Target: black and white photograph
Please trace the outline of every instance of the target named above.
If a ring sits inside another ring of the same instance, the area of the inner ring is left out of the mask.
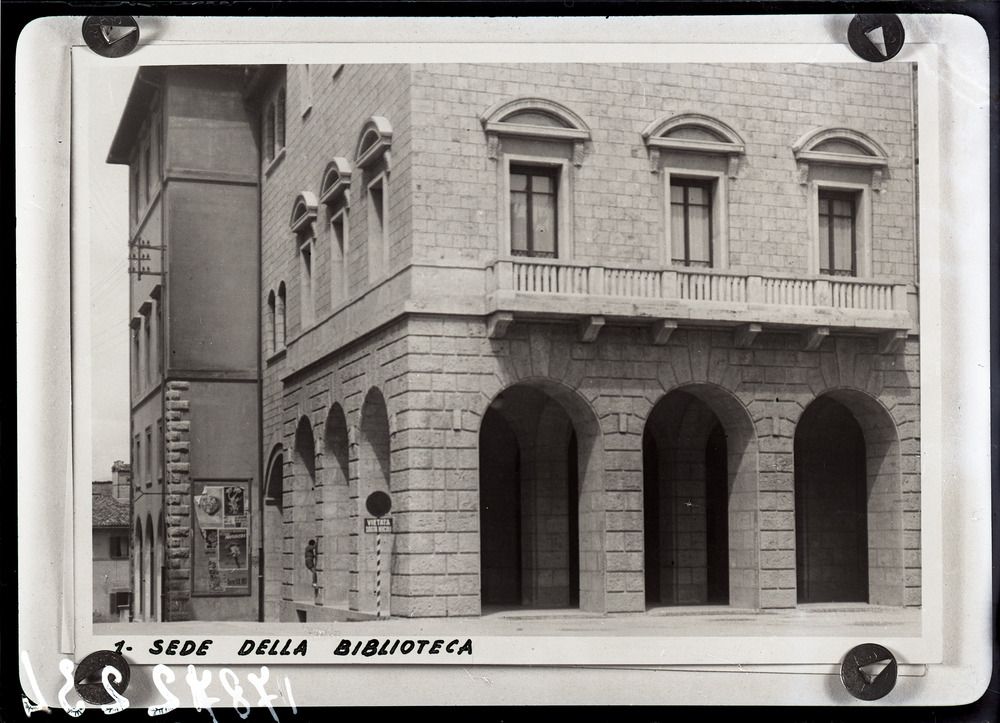
[[[968,359],[947,357],[947,344],[972,332],[949,315],[969,302],[940,279],[960,252],[939,226],[961,210],[943,165],[957,153],[940,112],[943,63],[919,41],[888,62],[868,62],[826,38],[806,52],[791,44],[707,52],[703,46],[531,47],[393,47],[317,40],[258,49],[151,44],[113,62],[73,47],[73,294],[87,321],[73,317],[73,622],[73,640],[112,650],[139,665],[264,664],[303,676],[370,663],[418,665],[766,666],[814,672],[816,702],[853,702],[836,675],[846,652],[863,642],[885,645],[907,695],[955,650],[944,588],[979,562],[952,560],[989,530],[988,456],[948,476],[950,396],[973,395]],[[205,647],[202,661],[159,657],[170,637]],[[985,523],[959,535],[954,524],[972,499]],[[289,699],[317,696],[292,673],[282,683]],[[988,293],[971,272],[967,296]],[[969,626],[986,625],[971,601]],[[733,694],[754,702],[745,680]]]

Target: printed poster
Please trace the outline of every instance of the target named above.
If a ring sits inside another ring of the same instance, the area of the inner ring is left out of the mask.
[[[193,595],[231,595],[249,594],[249,531],[248,484],[240,482],[208,483],[192,482],[193,507],[195,512],[192,542],[193,572]]]

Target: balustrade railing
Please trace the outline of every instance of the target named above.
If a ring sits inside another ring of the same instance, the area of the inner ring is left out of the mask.
[[[512,260],[498,260],[488,267],[488,284],[491,291],[502,290],[526,293],[603,296],[625,299],[655,299],[705,302],[836,308],[881,311],[906,311],[906,286],[851,279],[799,278],[754,275],[677,268],[656,270],[633,269],[583,265],[559,261],[520,258]]]

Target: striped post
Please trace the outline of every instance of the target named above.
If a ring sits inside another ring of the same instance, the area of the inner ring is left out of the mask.
[[[381,537],[380,533],[376,532],[376,586],[375,590],[376,600],[376,611],[377,619],[381,619],[381,587],[380,570],[381,564],[380,541]]]

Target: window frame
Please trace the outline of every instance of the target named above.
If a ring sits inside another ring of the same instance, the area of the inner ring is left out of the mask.
[[[664,166],[659,169],[662,176],[662,196],[664,200],[663,229],[664,242],[661,248],[661,262],[664,267],[688,269],[716,270],[729,268],[728,173],[721,171],[698,170],[674,166]],[[686,264],[675,263],[673,259],[673,243],[671,189],[674,179],[689,180],[696,181],[709,187],[710,197],[710,221],[711,225],[710,250],[711,262],[709,267],[693,266]]]
[[[287,346],[287,286],[283,279],[279,283],[275,301],[276,304],[275,309],[276,316],[275,325],[275,344],[274,342],[275,353],[285,350]]]
[[[525,244],[528,248],[523,251],[516,251],[513,247],[513,204],[514,194],[523,192],[511,189],[508,198],[508,216],[510,224],[511,255],[524,258],[545,258],[558,259],[560,249],[559,198],[561,169],[555,166],[534,164],[516,164],[510,163],[509,167],[508,184],[513,175],[523,175],[529,178],[550,178],[554,186],[554,191],[550,193],[532,191],[532,182],[528,180],[528,188],[524,191],[527,219]],[[553,252],[540,252],[533,247],[534,228],[535,224],[533,211],[534,207],[534,197],[546,195],[553,197],[554,225],[552,232]]]
[[[825,200],[827,204],[827,225],[826,244],[829,263],[829,269],[822,269],[822,253],[824,241],[820,233],[817,237],[820,263],[819,274],[824,275],[842,277],[857,277],[858,263],[857,244],[858,194],[841,190],[836,190],[820,187],[817,191],[817,223],[821,222],[823,214],[819,214],[819,207]],[[833,219],[846,217],[850,219],[850,269],[840,269],[836,267],[836,237]],[[836,213],[834,203],[839,201],[850,203],[850,214],[846,216]],[[841,273],[845,271],[850,273]]]
[[[511,202],[511,167],[526,167],[546,168],[553,172],[556,182],[556,234],[555,241],[556,255],[552,260],[563,260],[572,259],[574,254],[573,241],[573,218],[572,201],[573,197],[571,161],[563,157],[504,153],[498,168],[499,172],[498,217],[500,221],[500,244],[499,255],[506,257],[515,257],[512,245]],[[551,258],[517,254],[515,258]]]
[[[128,560],[130,553],[130,536],[127,534],[111,534],[108,539],[108,558],[114,560]],[[115,553],[115,540],[119,541],[119,548],[117,556]],[[124,547],[124,554],[121,552]]]
[[[315,258],[316,238],[311,226],[298,233],[296,238],[299,273],[300,325],[303,332],[312,327],[316,321],[315,294],[315,272],[314,268]]]
[[[700,178],[677,174],[671,174],[667,188],[667,196],[669,207],[670,230],[668,230],[670,262],[672,266],[682,266],[686,268],[713,268],[715,264],[715,228],[718,224],[715,201],[717,184],[710,178]],[[708,193],[708,203],[703,205],[708,206],[708,266],[693,265],[690,250],[689,216],[688,209],[695,204],[690,204],[687,199],[689,188],[702,188]],[[685,199],[682,205],[684,212],[684,258],[679,260],[673,257],[673,216],[675,204],[673,200],[672,188],[676,186],[685,189]]]
[[[345,202],[329,205],[330,210],[328,227],[330,242],[330,295],[331,313],[348,301],[350,297],[348,265],[349,241],[349,208]],[[334,249],[339,245],[339,264],[335,263]],[[334,228],[338,221],[341,230],[338,244],[338,235]],[[339,273],[334,273],[335,265]]]
[[[662,202],[664,242],[661,246],[661,263],[664,268],[700,268],[704,271],[729,269],[730,265],[729,220],[729,182],[738,177],[746,149],[745,141],[735,129],[713,116],[696,112],[684,112],[675,115],[663,116],[649,124],[641,133],[649,155],[650,172],[662,176],[661,196]],[[710,268],[673,264],[671,181],[674,176],[711,182],[712,261]],[[697,139],[674,135],[686,128],[698,129],[719,140]]]
[[[870,279],[873,274],[873,261],[871,231],[872,211],[872,190],[869,184],[840,181],[835,182],[818,179],[809,180],[807,211],[809,215],[810,238],[808,260],[810,274],[832,279],[841,278]],[[849,277],[823,273],[820,268],[819,202],[820,195],[824,193],[849,195],[855,198],[854,237],[854,246],[855,270],[853,276]]]
[[[269,358],[275,354],[277,350],[277,310],[276,291],[272,289],[269,291],[266,299],[267,309],[265,320],[265,337],[264,344],[266,352],[266,358]]]
[[[152,447],[153,449],[152,425],[145,427],[145,442],[144,475],[143,479],[144,483],[147,488],[152,486]]]
[[[366,231],[368,247],[367,251],[368,275],[369,282],[373,285],[387,277],[389,272],[388,209],[389,190],[388,185],[388,173],[383,171],[376,174],[365,186]],[[372,199],[372,189],[378,185],[381,198],[380,209],[379,230],[378,239],[373,236],[373,210],[375,205]]]

